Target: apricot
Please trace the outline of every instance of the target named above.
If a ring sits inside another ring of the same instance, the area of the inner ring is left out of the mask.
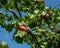
[[[48,19],[50,17],[50,13],[46,13],[44,17],[46,19]]]
[[[16,25],[16,29],[19,30],[26,31],[24,32],[29,32],[29,28],[27,26],[23,25],[19,26],[20,25]]]

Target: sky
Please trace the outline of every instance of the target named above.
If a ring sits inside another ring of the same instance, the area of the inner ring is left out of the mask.
[[[3,41],[4,41],[8,44],[9,48],[31,48],[30,45],[29,45],[25,43],[21,44],[17,44],[14,40],[12,42],[12,36],[14,32],[14,28],[11,33],[9,33],[4,29],[6,28],[1,28],[1,25],[0,27],[0,32],[1,30],[0,35],[0,40]],[[49,6],[53,7],[53,8],[58,4],[60,4],[60,0],[46,0],[46,5]],[[59,8],[60,8],[60,7],[56,7]],[[24,13],[23,12],[23,14],[24,14]]]

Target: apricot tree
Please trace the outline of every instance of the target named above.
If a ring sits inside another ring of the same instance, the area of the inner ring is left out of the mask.
[[[4,28],[9,32],[11,32],[13,28],[14,29],[15,29],[13,37],[13,41],[14,40],[18,43],[26,43],[30,45],[31,45],[32,48],[59,48],[60,44],[60,27],[58,25],[60,22],[60,9],[56,9],[56,7],[54,8],[50,7],[45,5],[45,0],[0,0],[0,10],[1,8],[0,15],[0,24],[2,28]],[[6,11],[6,14],[3,14],[2,9],[5,13]]]

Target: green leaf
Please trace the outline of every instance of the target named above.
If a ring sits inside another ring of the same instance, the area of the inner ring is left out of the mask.
[[[2,41],[1,45],[0,43],[0,48],[9,48],[9,46],[5,43],[7,42]]]
[[[17,43],[21,43],[22,45],[23,41],[23,38],[20,38],[18,35],[15,39],[15,40]]]
[[[0,24],[4,23],[3,22],[3,19],[0,19]]]
[[[6,5],[8,1],[6,0],[2,0],[1,4]]]
[[[60,15],[58,18],[57,16],[57,21],[60,22]]]
[[[14,26],[13,24],[7,24],[9,25],[5,24],[4,25],[5,29],[9,32],[11,32]]]

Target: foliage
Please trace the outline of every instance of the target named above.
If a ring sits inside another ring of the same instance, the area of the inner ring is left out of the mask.
[[[1,42],[0,43],[0,48],[9,48],[7,44],[5,44],[7,43],[3,41]]]
[[[60,9],[57,9],[49,7],[45,5],[45,0],[1,0],[0,3],[0,9],[1,7],[0,16],[0,24],[2,28],[4,28],[9,32],[11,32],[14,27],[15,29],[15,33],[14,31],[13,40],[14,38],[16,42],[19,43],[29,43],[27,44],[31,45],[32,48],[59,48],[60,44],[60,26],[59,28],[58,23],[60,23]],[[31,34],[21,30],[17,30],[16,27],[17,23],[20,27],[22,23],[23,24],[24,21],[24,24],[32,30],[31,32],[33,33]],[[6,13],[6,14],[5,16],[2,11],[3,9]],[[26,13],[24,17],[23,16],[22,12]],[[11,15],[12,12],[13,15]],[[18,12],[17,14],[15,13]]]

